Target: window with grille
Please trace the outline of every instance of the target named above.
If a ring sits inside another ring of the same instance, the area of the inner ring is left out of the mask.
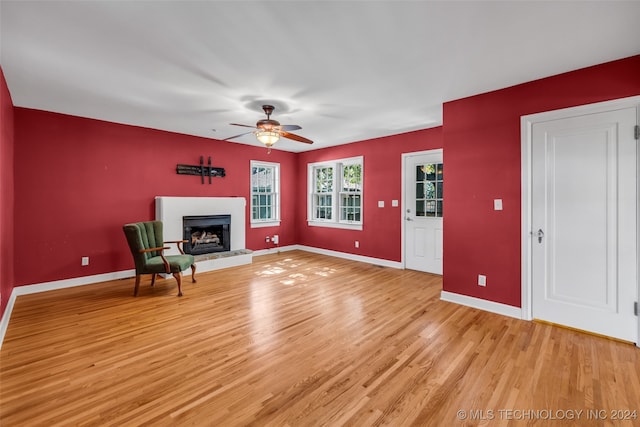
[[[433,217],[443,217],[443,180],[444,176],[442,163],[430,163],[416,166],[416,216]]]
[[[309,164],[309,206],[308,221],[310,225],[346,228],[362,229],[362,214],[363,210],[362,201],[363,179],[363,157],[358,157],[327,162]]]
[[[361,213],[362,209],[361,198],[362,176],[362,163],[354,163],[356,164],[342,165],[342,173],[340,193],[340,203],[339,208],[341,221],[354,222],[361,222]]]
[[[272,163],[253,161],[251,163],[251,227],[270,226],[280,225],[280,180],[279,171],[280,167],[278,163]]]

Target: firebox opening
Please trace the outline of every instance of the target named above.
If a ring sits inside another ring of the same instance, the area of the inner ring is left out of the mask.
[[[230,251],[230,215],[205,215],[203,216],[187,216],[183,217],[183,239],[186,240],[184,247],[184,252],[194,255],[226,251]]]

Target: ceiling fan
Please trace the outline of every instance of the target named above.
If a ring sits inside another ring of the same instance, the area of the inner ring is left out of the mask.
[[[253,128],[256,130],[243,133],[224,139],[225,140],[230,140],[251,133],[255,134],[257,139],[267,147],[269,154],[272,147],[281,137],[304,143],[311,144],[314,142],[299,135],[294,134],[288,131],[301,129],[301,127],[297,125],[282,125],[276,120],[270,119],[270,116],[276,107],[270,105],[263,105],[262,108],[268,118],[259,120],[258,120],[255,126],[233,123],[231,125]]]

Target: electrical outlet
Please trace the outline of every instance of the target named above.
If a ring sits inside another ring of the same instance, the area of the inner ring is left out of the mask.
[[[359,248],[359,241],[356,240],[355,243],[355,248]]]
[[[485,287],[486,285],[486,276],[484,275],[478,275],[478,286],[482,286]]]
[[[85,257],[87,256],[81,258],[81,265],[84,266],[88,266],[89,264],[89,257]]]
[[[265,242],[268,243],[270,242],[270,236],[266,236],[265,238]]]
[[[272,240],[273,244],[278,245],[279,243],[279,235],[274,235],[272,238]]]

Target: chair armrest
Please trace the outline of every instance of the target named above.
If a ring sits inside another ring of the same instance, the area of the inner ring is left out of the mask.
[[[185,254],[184,253],[180,245],[181,243],[185,243],[188,241],[186,240],[180,240],[176,241],[167,241],[163,242],[164,244],[169,243],[174,243],[176,244],[178,249],[181,254]]]
[[[143,253],[157,251],[161,251],[171,249],[168,247],[155,247],[157,248],[140,249],[139,253]]]
[[[140,252],[141,253],[151,252],[156,251],[160,251],[160,256],[162,259],[163,263],[165,267],[165,270],[167,274],[171,273],[170,265],[169,263],[163,254],[163,251],[171,248],[167,247],[156,247],[158,248],[141,249]]]

